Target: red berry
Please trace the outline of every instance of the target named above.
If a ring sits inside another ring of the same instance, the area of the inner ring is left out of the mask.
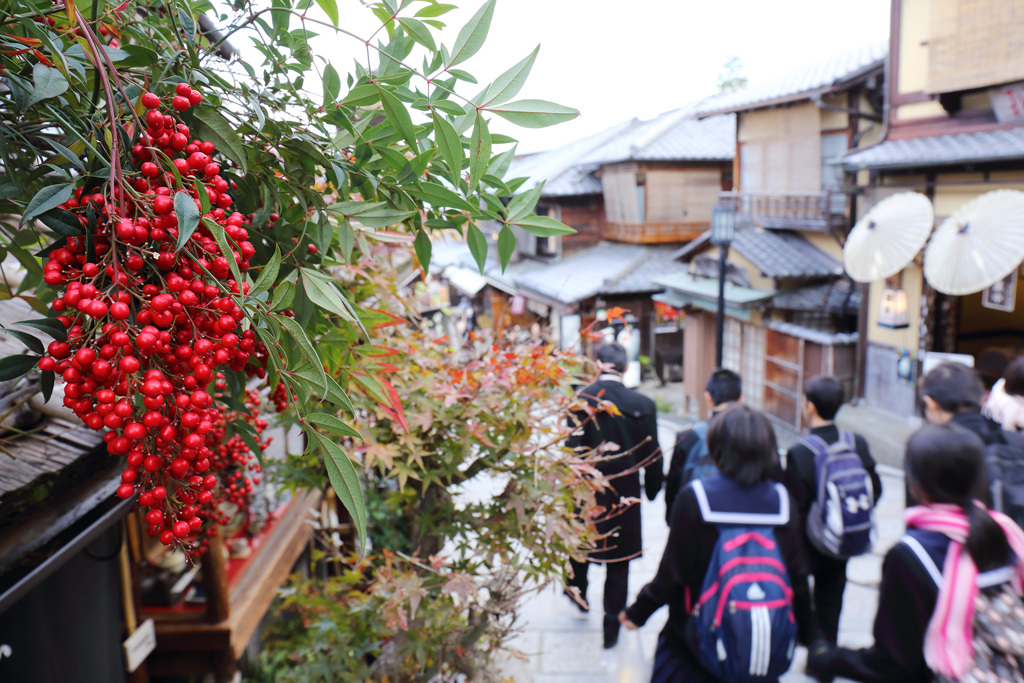
[[[190,85],[184,82],[181,82],[176,85],[175,90],[176,95],[187,97],[190,93],[192,89]]]
[[[158,96],[150,92],[142,94],[141,102],[146,108],[151,110],[156,109],[160,106],[160,100]]]
[[[126,483],[121,485],[117,488],[116,493],[117,497],[124,499],[130,498],[134,494],[135,490],[134,486]]]
[[[165,545],[172,545],[175,539],[174,533],[170,530],[163,530],[160,535],[160,539],[161,543]]]
[[[179,521],[174,524],[172,528],[173,533],[174,537],[179,538],[183,538],[187,536],[190,532],[190,528],[188,523],[184,521]]]
[[[191,104],[190,100],[186,97],[180,96],[175,96],[172,100],[172,106],[178,111],[184,111],[190,108]]]

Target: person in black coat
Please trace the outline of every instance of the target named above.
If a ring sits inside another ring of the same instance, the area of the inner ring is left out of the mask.
[[[587,574],[589,563],[600,563],[606,566],[604,601],[604,648],[612,648],[617,643],[619,631],[618,613],[626,606],[629,560],[642,556],[641,511],[638,503],[623,502],[624,498],[638,500],[641,496],[641,469],[643,473],[643,487],[649,500],[653,500],[662,486],[663,474],[654,401],[623,385],[621,378],[629,360],[623,346],[609,342],[598,347],[597,360],[604,367],[610,366],[611,371],[599,376],[598,381],[580,391],[580,396],[593,408],[603,401],[614,403],[620,415],[601,410],[591,416],[584,412],[576,412],[569,418],[575,429],[567,444],[571,448],[595,449],[604,444],[615,444],[622,455],[616,456],[614,452],[606,453],[596,466],[609,481],[611,487],[597,493],[597,504],[605,511],[596,526],[600,536],[596,547],[584,562],[571,561],[573,576],[568,583],[569,588],[578,590],[577,605],[584,611],[590,610],[586,599],[588,583]]]
[[[814,601],[817,617],[826,639],[836,644],[846,580],[847,560],[824,555],[813,546],[806,535],[806,521],[812,506],[817,498],[819,484],[814,452],[801,441],[787,452],[784,482],[795,503],[795,509],[801,522],[805,544],[805,551],[811,572],[814,577]],[[810,434],[819,438],[828,446],[840,440],[840,431],[833,421],[844,400],[843,387],[837,378],[828,376],[817,376],[806,382],[804,413],[811,426]],[[881,496],[882,484],[866,441],[859,435],[854,435],[855,448],[871,480],[875,504]]]
[[[981,414],[981,406],[984,388],[976,372],[971,368],[956,362],[943,362],[927,373],[921,381],[920,389],[925,419],[932,424],[951,424],[972,432],[981,438],[985,446],[1007,443],[999,424]],[[911,507],[917,503],[907,481],[906,506]],[[991,497],[987,490],[977,491],[976,496],[987,504],[991,504]]]
[[[878,606],[873,629],[874,645],[863,649],[838,648],[822,641],[810,647],[807,668],[809,673],[821,679],[841,677],[868,683],[931,683],[935,678],[925,659],[926,634],[937,605],[940,577],[931,572],[942,573],[950,543],[949,537],[935,530],[910,528],[902,540],[891,548],[884,559]],[[925,505],[934,504],[960,507],[971,523],[965,547],[980,572],[1004,567],[1012,558],[1005,534],[980,507],[972,502],[973,493],[985,478],[984,444],[978,436],[948,422],[942,425],[928,425],[915,432],[908,442],[904,465],[907,479],[915,498]]]
[[[640,592],[635,602],[619,616],[626,628],[636,628],[645,624],[652,614],[667,603],[670,617],[659,637],[651,683],[717,683],[717,679],[702,667],[688,645],[686,634],[692,608],[700,593],[720,533],[715,525],[704,521],[694,486],[690,484],[683,488],[673,508],[669,537],[656,576]],[[785,494],[792,510],[792,499],[774,480],[778,468],[777,445],[773,428],[764,416],[743,405],[737,405],[713,418],[708,433],[709,449],[721,476],[740,491],[733,502],[738,514],[775,512],[756,508],[767,499],[779,506],[778,490]],[[798,629],[797,638],[800,643],[808,644],[818,636],[808,583],[808,570],[802,545],[802,533],[797,516],[791,514],[785,525],[776,528],[774,535],[786,567],[793,593],[792,603]]]

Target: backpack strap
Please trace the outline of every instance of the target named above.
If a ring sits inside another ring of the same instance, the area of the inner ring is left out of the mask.
[[[902,543],[912,551],[929,574],[940,590],[944,582],[942,573],[930,555],[916,539],[909,535],[905,535],[900,539]],[[1012,564],[1004,567],[979,573],[976,580],[977,586],[982,589],[989,588],[1012,581],[1014,574],[1014,569]]]
[[[816,461],[827,452],[829,446],[821,437],[811,434],[802,438],[800,443],[810,450]]]
[[[838,427],[839,440],[852,450],[856,451],[856,442],[853,433],[847,430]]]
[[[706,522],[713,524],[749,525],[758,526],[783,526],[789,522],[790,513],[788,492],[782,484],[775,483],[774,488],[779,498],[779,509],[777,513],[728,512],[712,510],[703,481],[698,478],[691,483],[701,512],[702,519]]]
[[[941,588],[943,584],[943,578],[942,573],[931,557],[918,540],[907,534],[902,537],[900,542],[902,543],[912,551],[937,586]]]

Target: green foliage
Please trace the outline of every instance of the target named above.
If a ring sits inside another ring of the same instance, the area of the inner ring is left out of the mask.
[[[369,668],[334,680],[425,681],[437,673],[466,673],[473,681],[490,680],[494,655],[508,638],[525,591],[565,577],[569,557],[581,553],[593,538],[594,491],[605,483],[591,463],[596,454],[565,449],[569,411],[580,407],[572,389],[587,368],[579,358],[548,345],[498,345],[479,337],[459,348],[406,324],[382,327],[372,345],[337,350],[360,355],[378,381],[352,393],[359,436],[346,444],[360,463],[365,480],[371,553],[353,565],[353,557],[335,558],[342,576],[293,584],[293,590],[316,596],[329,595],[328,603],[341,606],[328,617],[334,627],[308,627],[322,615],[307,613],[305,600],[286,598],[279,611],[282,616],[304,611],[306,628],[266,638],[264,664],[286,668],[277,680],[308,680],[306,673],[343,665],[335,649],[347,647],[365,654]],[[354,263],[341,278],[358,303],[360,294],[373,294],[383,316],[404,310],[395,286],[396,271],[380,257]],[[300,481],[323,476],[323,469],[293,458],[274,473]],[[368,611],[378,616],[372,624],[345,616]],[[376,392],[399,399],[402,413],[375,396]],[[352,566],[358,566],[363,582],[352,582]],[[327,418],[310,416],[309,420],[326,426]]]
[[[0,215],[21,215],[20,223],[0,222],[0,252],[17,256],[27,273],[20,295],[40,309],[43,303],[30,294],[43,283],[36,252],[78,228],[56,209],[78,189],[104,194],[108,206],[146,202],[130,181],[139,177],[132,146],[144,144],[141,95],[148,90],[168,101],[177,83],[188,83],[202,94],[202,103],[180,114],[194,136],[216,144],[235,205],[252,219],[247,231],[255,252],[252,271],[241,273],[229,257],[233,278],[250,286],[250,296],[235,296],[246,315],[245,322],[271,350],[265,375],[272,388],[281,382],[298,403],[345,411],[352,406],[346,393],[354,386],[365,390],[399,417],[401,408],[362,357],[344,351],[366,340],[368,315],[325,274],[331,266],[357,261],[376,244],[415,239],[421,267],[429,266],[428,232],[446,228],[468,235],[480,251],[478,221],[491,220],[541,235],[568,232],[566,227],[530,213],[507,214],[497,197],[512,195],[514,187],[501,179],[512,150],[493,150],[487,122],[495,115],[529,126],[546,125],[578,115],[576,111],[542,101],[507,102],[519,91],[536,58],[536,50],[472,98],[459,92],[477,79],[455,67],[483,48],[497,0],[487,0],[448,47],[434,37],[452,6],[432,0],[378,1],[363,4],[381,20],[381,29],[370,36],[353,35],[340,21],[336,0],[316,0],[330,22],[309,15],[310,0],[210,3],[203,0],[178,0],[170,12],[150,2],[119,4],[97,0],[55,6],[48,0],[15,2],[17,13],[0,13],[5,38],[0,63],[7,88],[0,90]],[[366,537],[354,462],[311,423],[304,424],[315,454],[327,455],[333,483]],[[186,193],[177,193],[174,205],[180,225],[179,250],[199,226],[206,226],[225,255],[232,250],[222,229],[201,215]],[[310,51],[310,42],[320,34],[366,44],[366,58],[346,69]],[[246,59],[226,64],[216,54],[226,41],[250,42],[265,62],[265,68]],[[199,13],[212,13],[221,37],[197,30]],[[155,161],[180,184],[183,178],[155,146]],[[3,373],[24,372],[32,365],[27,360],[6,362]],[[502,261],[508,261],[510,230],[502,229]],[[210,203],[198,179],[196,190],[205,213]],[[0,285],[4,299],[19,294]],[[241,373],[228,386],[244,387]],[[411,67],[414,56],[424,68]]]

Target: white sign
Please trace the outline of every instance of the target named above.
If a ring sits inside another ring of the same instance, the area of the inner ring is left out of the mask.
[[[1017,271],[1016,269],[1001,280],[984,290],[982,294],[982,306],[988,308],[1011,313],[1015,310],[1015,300],[1017,285]]]
[[[997,121],[1001,123],[1024,121],[1024,81],[989,89],[988,93]]]
[[[127,672],[134,672],[156,648],[156,641],[155,625],[152,619],[148,619],[139,626],[132,635],[127,638],[123,644]]]
[[[973,368],[974,366],[974,356],[967,354],[944,353],[938,352],[922,352],[922,375],[927,375],[929,371],[941,363],[948,362],[955,362]]]

